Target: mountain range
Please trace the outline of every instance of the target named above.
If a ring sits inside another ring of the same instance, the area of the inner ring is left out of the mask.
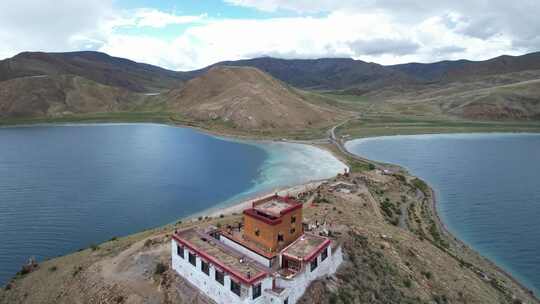
[[[519,56],[502,56],[484,61],[457,60],[432,63],[412,63],[386,66],[345,58],[299,59],[280,59],[267,57],[243,60],[220,62],[199,70],[183,72],[170,70],[96,52],[86,51],[63,53],[24,52],[0,62],[0,117],[60,117],[73,114],[133,111],[151,108],[184,115],[199,120],[221,120],[240,128],[281,129],[328,125],[346,114],[329,102],[314,102],[312,93],[331,92],[365,97],[376,103],[405,104],[413,108],[428,106],[434,113],[476,119],[538,119],[540,115],[540,81],[540,52]]]

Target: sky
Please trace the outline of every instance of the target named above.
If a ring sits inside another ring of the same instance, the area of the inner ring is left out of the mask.
[[[517,55],[540,50],[540,0],[339,0],[192,0],[1,0],[0,5],[0,58],[7,58],[24,51],[60,52],[86,50],[106,52],[111,55],[182,71],[201,68],[219,61],[244,59],[265,56],[293,58],[351,57],[355,59],[388,65],[411,62],[429,62],[460,59],[483,60],[504,54]]]

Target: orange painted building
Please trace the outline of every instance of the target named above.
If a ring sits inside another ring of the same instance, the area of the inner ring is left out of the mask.
[[[274,253],[278,252],[296,240],[303,234],[302,215],[302,204],[292,199],[275,195],[253,203],[252,208],[244,210],[244,238],[257,244],[263,249],[268,252]]]

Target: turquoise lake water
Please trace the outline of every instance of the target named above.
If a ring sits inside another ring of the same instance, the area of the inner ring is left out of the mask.
[[[540,291],[540,134],[453,134],[441,135],[392,136],[354,140],[346,144],[347,150],[370,159],[401,165],[408,169],[411,173],[424,179],[434,188],[437,198],[437,208],[443,221],[453,234],[509,272],[538,295]]]
[[[121,236],[173,222],[180,218],[276,188],[329,177],[343,171],[344,166],[327,152],[310,146],[282,143],[233,141],[210,136],[190,129],[151,124],[100,124],[94,125],[48,126],[0,128],[0,285],[7,282],[28,258],[33,256],[39,260],[65,254],[117,236]]]

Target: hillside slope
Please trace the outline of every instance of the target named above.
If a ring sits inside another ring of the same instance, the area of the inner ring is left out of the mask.
[[[388,87],[368,93],[364,97],[373,100],[373,111],[405,114],[428,115],[446,115],[476,120],[540,120],[540,70],[533,70],[520,72],[478,77],[465,81],[405,87]]]
[[[151,65],[139,63],[126,59],[110,56],[104,53],[84,51],[80,52],[54,53],[30,52],[21,53],[11,58],[0,61],[0,81],[26,76],[51,75],[74,75],[89,79],[101,84],[118,87],[137,92],[155,92],[176,87],[184,80],[190,77],[187,73],[175,72]]]
[[[0,118],[33,117],[56,117],[68,114],[81,113],[110,112],[130,109],[141,100],[141,96],[122,88],[103,85],[78,76],[67,75],[59,76],[37,76],[21,77],[0,82]]]
[[[232,124],[236,127],[246,129],[252,128],[259,129],[296,129],[326,125],[330,124],[342,115],[332,109],[309,103],[300,92],[286,85],[267,74],[255,68],[247,67],[213,67],[206,73],[189,81],[180,89],[171,90],[165,97],[172,111],[182,113],[200,120],[219,120]]]

